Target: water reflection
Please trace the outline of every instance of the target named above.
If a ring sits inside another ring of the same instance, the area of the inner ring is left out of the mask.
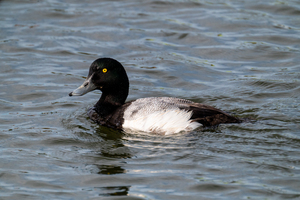
[[[121,162],[116,162],[118,163],[122,162],[122,165],[114,164],[99,164],[99,161],[95,161],[98,163],[93,166],[99,170],[97,171],[93,169],[93,173],[96,173],[100,175],[108,175],[110,176],[120,174],[124,174],[128,171],[123,167],[125,163],[123,160],[126,159],[133,157],[132,156],[129,149],[125,145],[124,147],[122,136],[123,138],[124,133],[120,131],[102,126],[97,126],[94,133],[97,137],[101,137],[106,144],[99,147],[99,153],[96,155],[110,159],[115,159]],[[100,191],[99,196],[127,196],[129,192],[130,186],[108,186],[104,187],[95,187],[94,189]],[[106,163],[105,161],[100,163]]]
[[[99,125],[92,122],[91,120],[84,116],[85,112],[81,113],[77,113],[70,115],[66,118],[62,120],[63,125],[70,130],[73,136],[78,140],[79,140],[78,145],[82,144],[82,148],[86,148],[91,150],[91,151],[95,152],[95,155],[103,157],[119,159],[126,159],[132,157],[130,150],[123,144],[124,140],[123,138],[124,132],[114,129],[103,126],[99,126]]]
[[[108,175],[121,174],[126,173],[126,170],[120,166],[106,165],[95,165],[99,170],[98,174]]]
[[[132,186],[112,186],[110,187],[95,187],[95,189],[98,189],[102,192],[98,195],[101,196],[127,196],[129,191],[129,188]]]
[[[76,138],[77,142],[75,150],[80,160],[76,161],[85,166],[80,169],[96,176],[87,182],[94,191],[97,191],[99,196],[127,196],[131,185],[120,185],[116,186],[106,181],[110,176],[114,176],[120,174],[127,174],[126,165],[126,159],[133,157],[132,153],[128,147],[124,145],[125,140],[124,137],[125,133],[121,131],[98,125],[94,123],[86,117],[86,113],[84,109],[71,114],[62,120],[63,125],[71,131],[71,135]]]

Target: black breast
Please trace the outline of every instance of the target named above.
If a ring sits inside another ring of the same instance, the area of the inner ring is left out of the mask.
[[[104,109],[101,110],[101,107],[95,107],[95,106],[89,109],[88,113],[87,113],[90,118],[90,119],[99,124],[102,125],[109,127],[118,129],[122,129],[122,126],[124,122],[124,117],[123,119],[125,109],[132,103],[130,102],[128,102],[121,106],[110,106],[106,105]]]

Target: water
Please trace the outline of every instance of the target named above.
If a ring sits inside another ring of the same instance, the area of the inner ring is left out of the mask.
[[[94,1],[30,0],[26,1],[6,0],[0,2],[0,57],[1,61],[0,76],[0,199],[291,199],[300,199],[300,134],[299,130],[300,62],[300,1],[196,1]],[[242,118],[251,118],[254,122],[239,124],[220,125],[217,129],[198,130],[190,133],[167,136],[125,133],[99,126],[88,119],[85,112],[99,99],[100,92],[94,92],[81,97],[69,97],[68,93],[80,85],[87,74],[90,63],[99,57],[112,57],[122,62],[128,73],[131,85],[128,100],[151,96],[166,96],[179,97],[214,106],[235,114]]]

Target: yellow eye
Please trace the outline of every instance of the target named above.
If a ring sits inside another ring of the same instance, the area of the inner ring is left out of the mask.
[[[102,73],[106,73],[107,71],[107,69],[105,67],[102,71],[104,72]]]

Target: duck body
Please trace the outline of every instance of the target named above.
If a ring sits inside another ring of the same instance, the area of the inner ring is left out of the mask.
[[[88,111],[88,116],[94,121],[101,125],[124,130],[150,132],[162,134],[168,134],[177,133],[183,131],[191,131],[201,126],[214,126],[223,123],[237,123],[241,122],[239,119],[211,106],[193,102],[188,100],[170,97],[156,97],[142,98],[124,103],[128,95],[129,85],[128,77],[124,68],[118,61],[110,58],[100,58],[93,62],[90,68],[88,76],[81,86],[69,94],[69,96],[80,96],[96,89],[103,91],[101,97],[94,107]]]

